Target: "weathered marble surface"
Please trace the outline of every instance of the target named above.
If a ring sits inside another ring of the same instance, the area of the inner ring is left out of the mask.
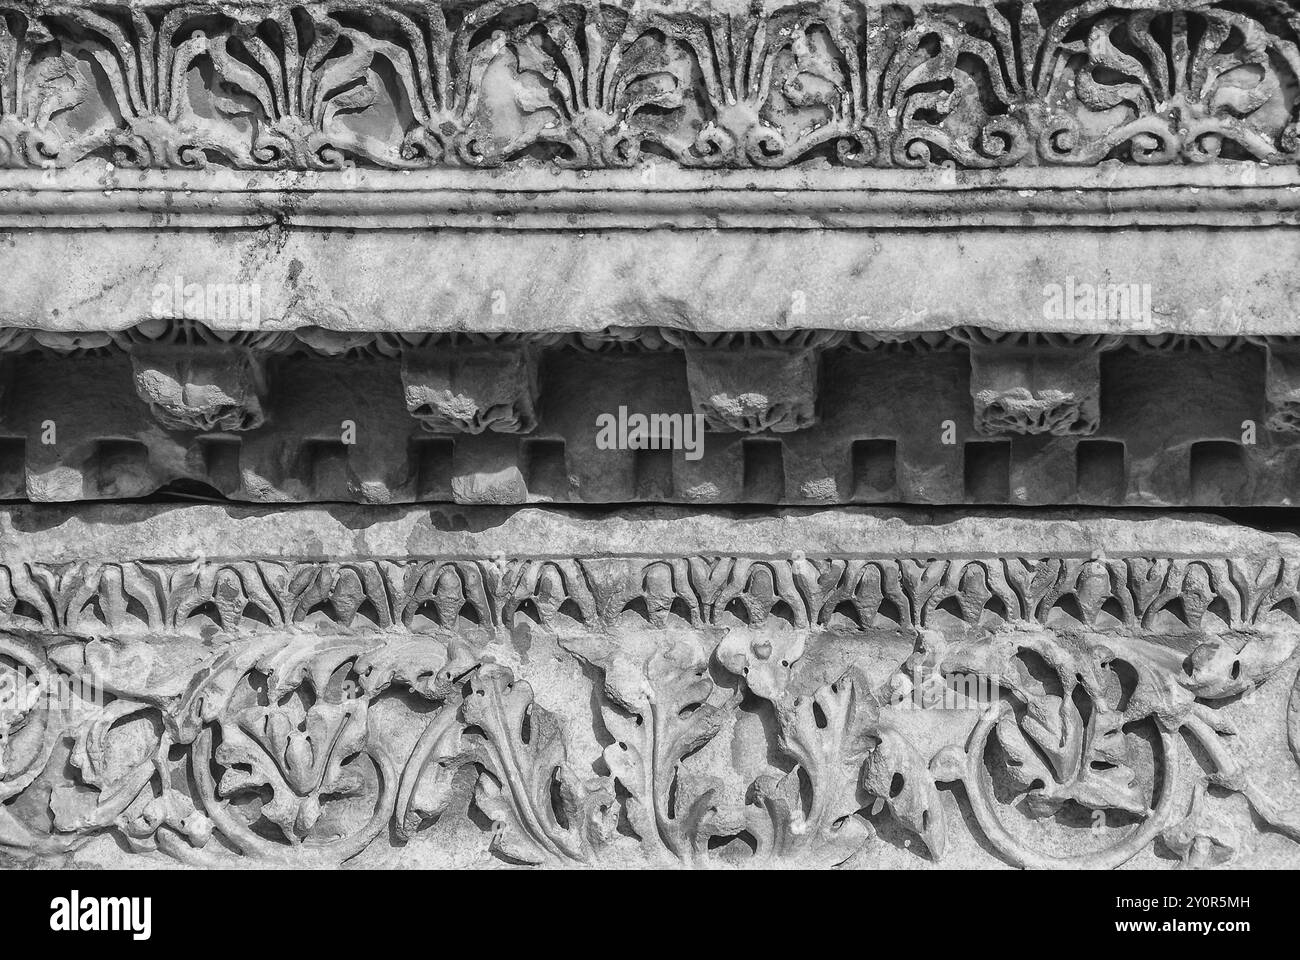
[[[23,279],[0,290],[0,321],[7,326],[86,331],[120,330],[159,315],[154,289],[173,284],[256,284],[260,297],[257,323],[222,314],[205,318],[221,329],[321,327],[345,331],[596,332],[610,326],[664,325],[691,330],[740,332],[808,327],[854,331],[917,332],[967,324],[1016,331],[1287,335],[1294,333],[1300,180],[1294,168],[1235,161],[1175,171],[1160,188],[1147,169],[955,174],[950,187],[943,171],[832,171],[832,189],[818,189],[821,177],[783,171],[694,173],[647,190],[642,171],[610,172],[608,179],[573,171],[530,175],[442,172],[340,183],[345,174],[323,174],[300,187],[264,174],[164,171],[148,179],[131,170],[0,172],[0,270]],[[1148,315],[1058,317],[1047,311],[1044,289],[1071,279],[1083,285],[1146,284],[1151,290]],[[240,182],[263,186],[241,194]]]
[[[0,3],[0,273],[23,279],[0,290],[0,325],[97,332],[123,329],[154,315],[154,283],[258,284],[262,297],[254,328],[316,326],[345,330],[595,331],[614,325],[660,324],[694,330],[832,329],[917,332],[964,324],[1019,331],[1291,334],[1296,295],[1296,77],[1300,56],[1292,5],[1278,0],[1057,3],[698,2],[405,3],[370,0],[325,3],[43,2]],[[1086,284],[1143,283],[1154,288],[1150,316],[1077,320],[1044,315],[1042,289],[1069,277]],[[248,319],[212,318],[221,329],[250,328]]]
[[[934,863],[1079,867],[1296,863],[1300,824],[1294,708],[1300,544],[1217,521],[1041,515],[1005,518],[840,511],[747,518],[659,509],[595,516],[547,511],[381,511],[339,507],[282,513],[215,507],[13,508],[0,522],[0,659],[8,676],[39,676],[48,692],[77,677],[108,702],[68,701],[63,713],[38,696],[19,696],[6,724],[0,842],[14,862],[117,864],[494,865],[833,865],[921,867]]]
[[[1217,519],[1131,507],[1291,506],[1300,496],[1300,232],[1300,19],[1291,0],[881,3],[870,1],[241,2],[0,0],[0,823],[0,866],[411,866],[1294,866],[1300,862],[1300,540]],[[595,418],[627,406],[706,421],[706,455],[599,447]]]

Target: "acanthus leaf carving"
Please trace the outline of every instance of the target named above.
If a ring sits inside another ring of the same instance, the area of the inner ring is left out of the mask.
[[[381,846],[386,824],[401,844],[425,844],[453,829],[510,863],[863,866],[887,852],[873,837],[886,817],[938,860],[955,841],[948,783],[964,786],[978,825],[999,857],[1021,866],[1120,865],[1159,837],[1190,863],[1213,865],[1241,851],[1222,793],[1239,796],[1282,837],[1300,837],[1300,817],[1248,746],[1260,733],[1233,721],[1232,712],[1291,664],[1298,635],[1277,603],[1293,589],[1294,572],[1283,559],[1007,557],[980,560],[823,556],[786,557],[510,558],[423,560],[112,562],[6,565],[4,577],[47,606],[50,620],[5,633],[7,709],[1,787],[14,797],[51,783],[48,820],[26,818],[31,802],[5,807],[0,844],[28,856],[79,848],[90,837],[112,831],[134,852],[216,865],[240,856],[296,864],[345,863]],[[1035,845],[1015,823],[1028,816],[1058,828],[1081,815],[1102,817],[1087,851],[1063,857]],[[547,685],[542,703],[530,680],[537,663],[514,652],[521,640],[582,661],[576,699]],[[965,691],[961,704],[925,696],[908,704],[909,678]],[[44,692],[74,680],[84,684],[70,714],[51,709]],[[752,754],[756,734],[765,745],[743,774],[724,758]],[[246,615],[255,595],[279,617]]]
[[[614,831],[613,789],[598,777],[583,777],[568,760],[562,731],[556,717],[535,703],[529,684],[515,680],[509,669],[487,664],[474,674],[461,713],[466,724],[481,731],[469,752],[483,770],[475,791],[475,803],[494,823],[493,845],[509,859],[529,864],[590,863]]]

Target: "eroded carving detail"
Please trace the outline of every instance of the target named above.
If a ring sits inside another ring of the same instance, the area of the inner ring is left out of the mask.
[[[808,349],[788,351],[753,349],[743,350],[689,349],[685,351],[688,383],[695,409],[713,430],[755,433],[763,431],[788,432],[804,428],[816,422],[818,360],[816,352]]]
[[[1100,368],[1098,351],[1093,348],[971,346],[971,393],[974,403],[975,430],[987,435],[1016,434],[1089,435],[1095,432],[1100,419]]]
[[[401,373],[407,410],[430,432],[479,434],[486,430],[504,433],[528,433],[536,427],[537,377],[537,357],[526,345],[496,345],[478,348],[459,348],[403,351]]]
[[[258,428],[265,420],[266,373],[259,360],[245,351],[226,351],[181,347],[136,351],[132,355],[137,391],[160,423],[170,429],[206,431],[243,431]]]
[[[1272,342],[1267,345],[1266,394],[1270,414],[1265,426],[1270,430],[1283,433],[1300,433],[1300,360],[1294,347],[1282,343]]]
[[[247,857],[299,865],[349,862],[388,847],[388,824],[405,845],[448,830],[511,863],[861,866],[880,856],[878,833],[890,824],[922,841],[916,854],[942,859],[962,826],[948,815],[938,784],[961,783],[982,834],[1003,859],[1020,866],[1118,866],[1158,842],[1193,866],[1229,862],[1241,840],[1205,784],[1242,796],[1265,822],[1300,842],[1300,817],[1262,784],[1243,737],[1222,709],[1275,675],[1296,653],[1300,566],[1291,559],[872,559],[794,555],[787,558],[692,557],[305,562],[272,560],[8,565],[0,570],[0,661],[4,690],[0,793],[7,800],[49,787],[48,816],[30,799],[0,807],[0,849],[22,856],[72,851],[111,830],[134,850],[210,865]],[[542,662],[516,655],[521,637],[589,667],[572,701],[528,681]],[[1105,818],[1087,848],[1063,854],[1038,847],[1024,817],[1067,822],[1071,810]],[[970,684],[976,696],[952,712],[923,709],[913,686]],[[783,763],[729,761],[756,735]],[[492,826],[485,835],[464,815],[472,807]],[[891,654],[888,638],[907,637],[909,650]]]
[[[284,333],[217,332],[194,320],[148,320],[117,336],[116,341],[130,354],[137,392],[157,420],[167,429],[201,431],[245,431],[255,429],[265,423],[268,387],[266,357],[287,347],[292,338]]]

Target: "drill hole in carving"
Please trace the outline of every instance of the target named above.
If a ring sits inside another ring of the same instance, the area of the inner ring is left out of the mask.
[[[668,449],[645,449],[634,451],[634,484],[636,497],[640,500],[669,500],[673,494],[673,477],[672,452]]]
[[[743,499],[748,502],[765,503],[777,503],[783,500],[785,485],[782,442],[778,440],[763,438],[752,438],[743,440]]]
[[[890,439],[865,439],[852,442],[852,456],[853,500],[869,502],[896,499],[898,495],[896,469],[897,441]]]
[[[122,439],[100,440],[96,447],[93,472],[99,494],[108,497],[125,497],[138,496],[148,493],[153,485],[150,480],[148,451],[144,444],[136,440]]]
[[[349,448],[339,440],[310,440],[304,446],[310,484],[315,496],[324,499],[349,499]]]
[[[241,485],[241,473],[240,462],[242,443],[238,437],[206,437],[200,440],[200,451],[207,480],[215,489],[228,496],[236,492]]]
[[[0,499],[23,499],[26,491],[26,440],[20,437],[0,438]]]
[[[419,438],[412,441],[411,455],[416,483],[416,497],[422,501],[451,501],[455,442],[452,438],[439,437],[435,438]]]
[[[1076,447],[1076,488],[1079,501],[1083,503],[1110,503],[1124,500],[1126,486],[1125,447],[1123,442],[1104,440],[1080,440]]]
[[[1191,500],[1198,504],[1228,504],[1240,502],[1245,489],[1248,469],[1244,449],[1240,444],[1226,441],[1203,441],[1192,444],[1190,455],[1190,470]]]
[[[1010,459],[1011,445],[1009,441],[967,441],[964,450],[964,474],[966,499],[973,502],[1004,503],[1009,499],[1010,485]]]
[[[530,497],[546,501],[563,501],[569,499],[569,491],[564,440],[528,440],[523,443],[524,453],[526,485]]]

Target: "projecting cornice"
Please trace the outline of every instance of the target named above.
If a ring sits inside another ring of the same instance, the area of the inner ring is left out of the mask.
[[[347,3],[289,4],[0,2],[0,233],[0,273],[17,279],[0,292],[0,326],[71,332],[121,330],[153,316],[158,286],[257,287],[258,317],[202,317],[219,329],[313,327],[349,331],[593,332],[612,326],[666,325],[701,330],[926,331],[967,324],[1012,331],[1281,336],[1293,333],[1300,194],[1295,116],[1300,55],[1294,6],[1277,2],[931,3],[548,3]],[[1044,311],[1047,286],[1145,284],[1154,292],[1149,316],[1086,319]]]

